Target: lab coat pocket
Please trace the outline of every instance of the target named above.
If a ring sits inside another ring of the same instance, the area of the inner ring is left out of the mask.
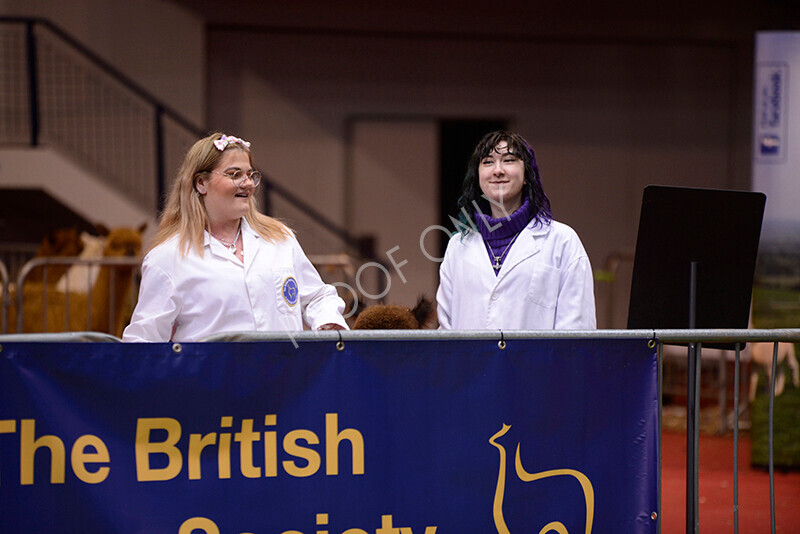
[[[293,270],[289,269],[277,269],[272,272],[277,298],[277,307],[280,312],[284,314],[290,315],[298,313],[299,307],[299,288],[297,280]]]
[[[560,270],[543,263],[534,263],[529,289],[528,296],[529,300],[538,305],[550,309],[556,309],[560,282]]]

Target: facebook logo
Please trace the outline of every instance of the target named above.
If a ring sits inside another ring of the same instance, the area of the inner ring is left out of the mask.
[[[780,150],[780,138],[776,135],[770,134],[766,134],[761,136],[759,144],[760,150],[761,155],[777,155]]]

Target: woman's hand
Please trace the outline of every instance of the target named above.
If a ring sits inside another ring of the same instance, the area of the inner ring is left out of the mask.
[[[318,330],[343,330],[346,329],[342,326],[338,324],[334,323],[326,323],[318,328]]]

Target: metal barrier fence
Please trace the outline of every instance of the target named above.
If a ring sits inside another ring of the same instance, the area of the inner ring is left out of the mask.
[[[779,342],[800,343],[800,329],[744,330],[698,330],[612,330],[578,331],[429,331],[422,330],[382,331],[253,332],[222,333],[206,338],[203,342],[326,341],[336,344],[337,349],[342,350],[348,341],[477,339],[482,340],[496,340],[501,349],[516,339],[544,338],[549,339],[615,339],[626,338],[649,339],[652,347],[658,353],[658,388],[661,393],[662,384],[663,344],[687,344],[698,348],[698,366],[702,356],[702,344],[735,343],[734,387],[734,413],[738,413],[740,372],[740,354],[743,343],[769,342],[774,344],[771,366],[769,393],[768,453],[771,533],[776,533],[774,479],[774,403],[778,346]],[[698,474],[699,432],[687,427],[687,468],[687,533],[699,533],[698,510]],[[54,341],[121,341],[113,336],[88,332],[62,334],[24,334],[0,336],[0,343],[15,341],[29,342]],[[734,417],[733,433],[734,447],[733,460],[733,531],[738,534],[739,522],[738,449],[739,430],[738,417]],[[661,508],[661,456],[658,461],[659,495],[659,511]],[[694,395],[694,406],[687,406],[687,412],[699,411],[699,395]],[[661,430],[662,404],[659,400],[659,443]],[[173,349],[180,353],[180,343],[175,343]],[[661,530],[661,518],[657,517],[659,533]],[[699,388],[699,381],[689,387]],[[691,418],[687,416],[687,423],[691,424]]]
[[[121,335],[120,321],[125,320],[132,311],[138,297],[138,275],[142,259],[129,257],[86,259],[75,257],[37,257],[26,262],[15,272],[9,272],[0,260],[0,280],[2,284],[0,306],[0,334],[11,332],[54,332],[62,329],[67,331],[100,329],[111,334]],[[376,270],[372,269],[372,279],[361,280],[358,275],[359,259],[345,254],[309,255],[309,259],[318,270],[324,281],[335,286],[347,305],[346,314],[355,306],[362,308],[381,299],[370,298],[385,291],[386,281],[382,276],[374,276]],[[127,277],[123,282],[126,287],[124,291],[106,291],[106,287],[115,288],[121,277]],[[74,267],[82,268],[86,271],[77,276],[67,276],[65,272]],[[101,304],[93,297],[99,290],[108,295]],[[16,279],[13,288],[28,287],[26,292],[10,291],[12,276]],[[95,282],[101,269],[106,269],[108,277],[99,282]],[[70,287],[70,280],[78,280],[80,287]],[[370,295],[360,291],[361,285],[367,285]],[[77,323],[73,315],[77,313],[85,320]],[[31,273],[36,273],[36,282],[29,281]],[[103,324],[95,315],[103,313]],[[59,322],[54,325],[52,316],[57,316]],[[13,311],[13,322],[8,321]],[[73,305],[82,300],[83,305]],[[37,303],[29,302],[36,297]],[[122,296],[126,301],[119,301]]]
[[[14,280],[24,264],[35,256],[40,244],[24,243],[13,243],[5,242],[0,244],[0,259],[5,265],[10,280]]]
[[[14,292],[4,289],[3,315],[6,319],[13,314],[13,320],[3,324],[3,332],[18,332],[102,331],[112,334],[121,335],[121,328],[134,304],[138,293],[137,277],[142,259],[130,257],[111,257],[92,259],[85,259],[74,257],[39,257],[28,261],[21,269],[17,277]],[[48,280],[48,272],[60,267],[62,271],[75,266],[85,267],[86,271],[85,291],[76,291],[68,285],[70,277],[63,275],[61,279],[51,276]],[[29,275],[37,270],[41,271],[41,282],[28,282]]]
[[[768,423],[768,455],[771,531],[775,534],[774,453],[774,415],[775,381],[779,342],[800,343],[800,329],[747,330],[608,330],[586,331],[511,331],[507,332],[487,331],[394,331],[308,332],[288,333],[258,333],[248,332],[219,334],[208,338],[203,341],[228,342],[290,340],[294,342],[317,340],[330,340],[342,344],[352,340],[421,339],[496,339],[501,347],[515,339],[542,338],[588,338],[592,339],[649,338],[658,352],[659,402],[659,430],[662,417],[663,351],[664,344],[688,344],[687,352],[696,346],[698,355],[696,359],[696,383],[689,381],[688,387],[695,388],[695,395],[691,396],[693,403],[687,406],[687,471],[686,484],[687,492],[686,533],[699,533],[699,473],[698,469],[699,449],[699,433],[697,413],[700,407],[699,386],[699,368],[702,358],[702,344],[734,343],[734,411],[733,436],[734,443],[733,466],[733,485],[734,499],[732,504],[734,532],[739,533],[739,507],[738,466],[740,357],[743,344],[755,342],[772,342],[774,346],[771,366]],[[659,489],[661,479],[661,458],[659,457]],[[661,521],[658,517],[658,531],[661,531]],[[659,490],[659,510],[661,507],[661,495]]]
[[[4,333],[7,332],[7,321],[8,319],[7,314],[8,300],[9,280],[8,271],[4,262],[0,260],[0,333]]]
[[[99,332],[93,332],[85,331],[83,332],[64,332],[48,333],[26,334],[6,334],[0,335],[0,342],[29,342],[46,343],[101,342],[122,343],[121,339],[112,335]]]

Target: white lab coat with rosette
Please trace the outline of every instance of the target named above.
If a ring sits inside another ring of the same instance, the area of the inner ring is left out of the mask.
[[[550,329],[587,330],[596,329],[596,319],[592,272],[589,259],[576,232],[567,225],[554,221],[544,225],[531,221],[512,245],[498,274],[494,272],[484,241],[478,232],[471,231],[464,237],[459,232],[450,239],[440,270],[440,283],[437,293],[438,317],[441,329],[468,330],[546,330]]]
[[[293,235],[275,243],[268,241],[255,232],[242,218],[243,264],[229,250],[206,232],[202,256],[191,248],[185,257],[179,253],[177,235],[149,251],[143,262],[139,298],[130,324],[123,333],[123,341],[197,341],[216,333],[252,331],[292,331],[304,329],[304,323],[314,330],[327,323],[335,323],[347,328],[342,313],[345,305],[332,286],[325,284]]]

